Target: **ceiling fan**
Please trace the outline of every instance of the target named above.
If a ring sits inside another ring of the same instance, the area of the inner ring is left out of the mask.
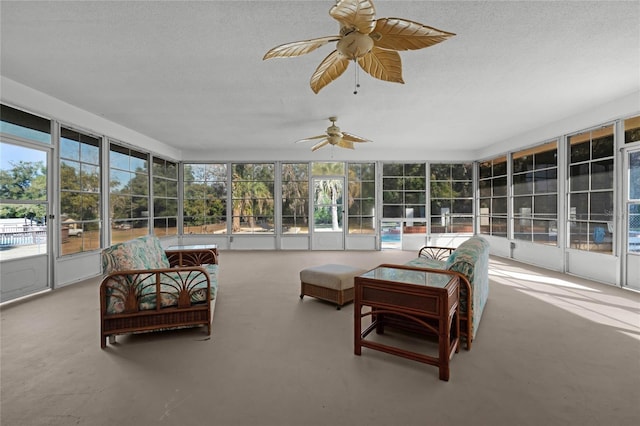
[[[319,142],[314,145],[311,149],[312,152],[317,150],[327,145],[336,146],[349,149],[354,149],[354,143],[371,142],[373,141],[345,132],[342,132],[335,124],[337,117],[328,117],[332,124],[327,128],[325,134],[311,137],[296,141],[296,143],[320,140]]]
[[[323,88],[345,72],[350,60],[356,61],[365,72],[378,79],[393,82],[403,83],[401,60],[397,51],[422,49],[434,45],[456,35],[401,18],[375,18],[375,8],[371,0],[340,0],[329,10],[329,15],[340,23],[340,34],[307,40],[288,43],[273,48],[264,55],[263,59],[290,57],[300,56],[313,51],[330,42],[337,42],[336,49],[323,60],[312,75],[310,83],[311,88],[316,94]]]

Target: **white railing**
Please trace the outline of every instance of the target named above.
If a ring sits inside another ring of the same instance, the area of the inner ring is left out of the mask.
[[[21,228],[14,230],[5,228],[0,231],[0,246],[15,246],[39,244],[44,244],[47,240],[47,231],[41,227],[32,227],[35,229],[20,229]]]

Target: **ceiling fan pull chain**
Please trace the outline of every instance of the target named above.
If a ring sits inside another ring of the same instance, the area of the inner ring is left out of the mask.
[[[354,59],[355,78],[355,84],[354,95],[358,93],[358,88],[360,87],[359,80],[359,75],[358,64],[356,60]]]

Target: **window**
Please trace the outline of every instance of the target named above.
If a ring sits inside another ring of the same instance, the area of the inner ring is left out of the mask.
[[[624,120],[625,143],[631,143],[640,141],[640,116],[637,116]]]
[[[344,176],[345,170],[345,164],[342,162],[312,162],[311,164],[312,176]]]
[[[514,238],[524,240],[552,245],[557,245],[557,207],[558,203],[557,190],[557,140],[532,148],[514,153],[512,157],[512,182],[513,196]]]
[[[459,164],[431,164],[430,172],[431,233],[473,233],[473,163],[461,163]]]
[[[232,233],[245,234],[274,233],[274,164],[270,163],[244,164],[232,164]]]
[[[61,254],[65,255],[99,249],[101,245],[101,199],[100,194],[101,182],[100,139],[61,126],[60,135],[60,201],[61,223]]]
[[[479,202],[480,210],[479,214],[480,226],[480,232],[484,234],[502,237],[507,237],[507,161],[506,156],[501,156],[487,161],[481,162],[479,166]]]
[[[119,145],[111,144],[110,149],[110,196],[111,240],[112,244],[149,234],[149,171],[147,155]]]
[[[375,163],[353,163],[348,165],[348,234],[375,234]]]
[[[383,167],[383,218],[425,218],[426,194],[426,184],[425,163],[419,163],[399,164],[391,163],[385,163]]]
[[[282,234],[308,234],[309,228],[308,205],[309,207],[309,167],[308,163],[283,163],[282,168]]]
[[[422,163],[384,163],[383,168],[383,219],[406,219],[402,221],[403,233],[426,233],[426,165]],[[399,233],[399,228],[393,231]]]
[[[571,248],[583,250],[612,253],[612,229],[614,209],[614,142],[613,125],[606,127],[569,136],[569,243]]]
[[[0,105],[0,132],[6,134],[16,136],[25,139],[51,144],[51,121],[47,119],[33,115],[5,105]]]
[[[153,174],[152,180],[153,184],[153,205],[154,213],[153,217],[154,229],[154,235],[160,236],[178,235],[177,221],[178,219],[178,169],[176,163],[164,160],[160,158],[154,157],[152,170]]]
[[[183,212],[184,234],[227,234],[227,164],[184,164],[184,193]]]

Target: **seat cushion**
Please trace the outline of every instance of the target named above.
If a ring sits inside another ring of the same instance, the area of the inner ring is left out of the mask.
[[[419,257],[411,260],[404,265],[415,267],[429,268],[436,269],[446,269],[445,261],[423,257]]]
[[[326,264],[308,268],[300,271],[300,280],[305,283],[319,286],[336,290],[342,290],[354,287],[354,277],[367,271],[364,269],[346,265],[334,264]]]

